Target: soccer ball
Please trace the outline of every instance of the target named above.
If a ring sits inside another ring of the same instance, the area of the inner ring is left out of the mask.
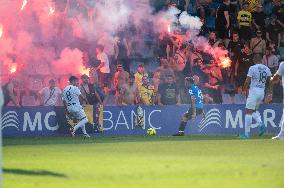
[[[154,128],[150,128],[147,130],[147,134],[150,136],[152,136],[156,135],[156,130]]]

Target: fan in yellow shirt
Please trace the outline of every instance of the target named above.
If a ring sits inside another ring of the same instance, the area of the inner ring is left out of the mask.
[[[138,103],[145,105],[154,105],[155,103],[156,95],[154,86],[150,84],[148,76],[143,76],[142,79],[142,85],[138,87],[138,94],[139,92],[138,99]]]
[[[134,74],[135,80],[135,84],[138,86],[136,87],[140,87],[142,84],[142,77],[144,76],[148,76],[148,75],[145,71],[144,64],[140,64],[138,67],[138,69],[136,73]]]
[[[238,17],[237,17],[239,25],[240,35],[242,40],[249,41],[250,41],[251,37],[251,30],[252,18],[252,14],[248,11],[248,7],[249,5],[246,1],[243,5],[242,10],[238,12]]]

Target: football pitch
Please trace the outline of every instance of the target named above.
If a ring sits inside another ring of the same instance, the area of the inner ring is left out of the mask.
[[[172,187],[204,187],[208,188],[217,187],[246,187],[251,188],[284,187],[284,141],[271,140],[269,135],[260,139],[256,137],[249,140],[240,140],[232,136],[204,136],[164,137],[98,137],[89,139],[77,138],[73,139],[68,137],[60,138],[14,138],[4,139],[3,158],[3,169],[4,173],[3,182],[4,188],[71,188],[136,187],[153,187],[157,188]]]

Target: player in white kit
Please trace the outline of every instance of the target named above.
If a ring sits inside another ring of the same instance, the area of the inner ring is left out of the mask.
[[[69,79],[70,85],[69,85],[64,89],[62,94],[63,98],[63,101],[66,112],[71,114],[72,116],[76,118],[78,122],[74,127],[75,128],[71,128],[71,135],[74,136],[75,136],[75,132],[80,128],[81,128],[85,137],[90,137],[87,133],[85,127],[85,125],[88,121],[87,117],[82,106],[81,105],[80,100],[85,102],[88,103],[87,99],[85,99],[81,93],[79,87],[78,89],[79,83],[78,77],[72,76]]]
[[[265,95],[265,91],[266,83],[269,82],[271,76],[271,72],[269,68],[266,66],[262,64],[262,57],[259,55],[255,55],[253,60],[255,64],[249,68],[246,80],[244,86],[244,88],[248,88],[249,85],[249,94],[247,98],[246,106],[245,125],[245,133],[240,135],[240,138],[245,139],[250,138],[250,127],[252,123],[252,118],[256,121],[260,128],[260,132],[259,134],[260,136],[264,134],[265,130],[265,126],[262,121],[261,118],[260,114],[256,112],[256,111],[263,100]]]
[[[272,81],[270,83],[270,88],[272,88],[272,87],[274,83],[278,83],[280,80],[281,75],[282,77],[283,93],[284,95],[284,62],[281,62],[281,63],[277,71],[271,79]],[[278,135],[274,137],[271,138],[274,139],[284,140],[284,110],[283,108],[283,112],[281,124],[281,129]],[[273,89],[270,89],[271,93],[269,94],[269,98],[272,98],[272,90]],[[283,99],[283,104],[284,102],[284,97]]]

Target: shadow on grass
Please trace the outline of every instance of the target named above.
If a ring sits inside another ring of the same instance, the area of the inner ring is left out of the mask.
[[[68,144],[101,144],[112,143],[135,142],[152,142],[175,141],[219,141],[230,140],[234,141],[234,140],[238,141],[239,139],[237,135],[228,135],[224,136],[216,135],[190,135],[188,136],[179,137],[167,136],[123,136],[113,137],[109,136],[105,137],[103,136],[99,136],[93,137],[89,139],[85,139],[79,136],[75,138],[67,137],[40,137],[18,138],[4,138],[3,143],[4,147],[7,146],[30,145],[45,145]],[[262,137],[254,136],[251,140],[267,138],[270,139],[272,135],[266,135]]]
[[[63,174],[50,171],[42,170],[34,170],[18,169],[14,169],[4,168],[3,171],[4,173],[18,175],[35,176],[50,176],[60,178],[67,178],[67,176]]]

